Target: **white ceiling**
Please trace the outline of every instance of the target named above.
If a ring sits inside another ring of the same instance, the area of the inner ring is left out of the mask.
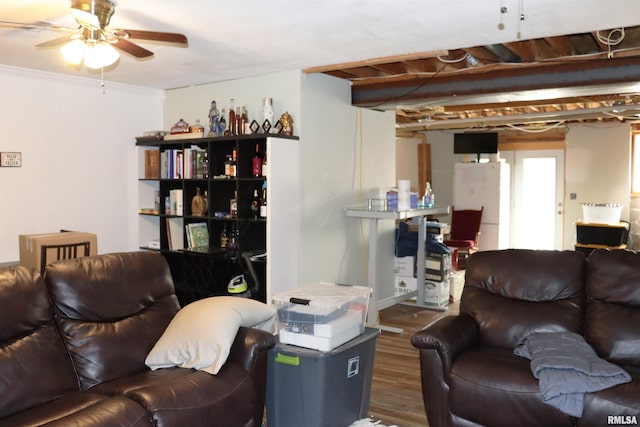
[[[384,0],[257,0],[235,1],[197,0],[180,2],[173,0],[119,0],[110,27],[184,33],[189,39],[189,48],[179,48],[148,42],[139,42],[142,46],[155,52],[155,57],[141,61],[124,54],[114,66],[105,72],[104,80],[163,89],[194,85],[267,73],[419,52],[451,49],[518,40],[535,38],[640,25],[640,0],[406,0],[402,1]],[[50,30],[29,30],[0,27],[0,64],[79,76],[100,78],[100,74],[83,68],[76,69],[64,63],[58,48],[36,49],[35,45],[62,35]],[[69,11],[70,0],[0,0],[0,20],[26,22],[44,21],[59,25],[76,27]],[[506,7],[507,13],[500,13],[501,7]]]

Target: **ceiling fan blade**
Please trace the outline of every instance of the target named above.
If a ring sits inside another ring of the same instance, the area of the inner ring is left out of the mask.
[[[4,21],[0,20],[0,27],[6,27],[23,29],[30,30],[40,30],[42,29],[58,31],[76,31],[78,28],[73,28],[52,24],[48,22],[44,21],[36,21],[31,23],[27,23],[8,21]]]
[[[125,39],[119,39],[111,44],[116,48],[129,54],[137,58],[144,58],[153,56],[153,52],[148,50]]]
[[[73,39],[74,35],[67,35],[65,36],[60,37],[41,43],[37,44],[35,47],[39,48],[56,46],[62,44],[63,44]]]
[[[119,38],[122,33],[126,33],[125,38],[154,41],[164,42],[182,45],[184,47],[188,46],[188,40],[185,35],[177,33],[161,32],[138,30],[123,29],[113,30],[113,33],[118,35]]]

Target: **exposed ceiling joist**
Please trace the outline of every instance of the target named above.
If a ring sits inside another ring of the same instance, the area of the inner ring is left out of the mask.
[[[517,65],[495,69],[490,72],[469,73],[458,75],[449,75],[441,77],[406,76],[380,81],[361,80],[352,84],[352,105],[387,110],[402,106],[419,105],[434,100],[450,97],[460,97],[481,94],[530,91],[544,89],[565,88],[596,85],[604,85],[640,81],[640,61],[636,58],[614,58],[585,61],[568,61],[561,63],[555,62],[547,64]]]
[[[552,125],[560,120],[564,122],[604,122],[636,119],[637,108],[629,109],[624,115],[612,113],[613,106],[637,104],[640,93],[640,26],[636,26],[487,45],[462,48],[427,56],[379,58],[371,66],[376,72],[367,71],[368,64],[361,62],[322,67],[321,72],[350,80],[352,85],[352,105],[383,110],[395,110],[398,132],[417,132],[435,129],[460,129],[483,126],[503,126],[519,123],[539,123]]]

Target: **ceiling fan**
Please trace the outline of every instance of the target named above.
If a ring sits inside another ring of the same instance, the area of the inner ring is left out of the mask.
[[[183,47],[188,47],[188,41],[185,35],[177,33],[124,29],[109,29],[109,22],[115,11],[116,0],[71,0],[71,12],[79,26],[75,28],[59,26],[44,22],[39,22],[27,24],[4,21],[0,21],[0,25],[29,29],[46,29],[65,32],[69,34],[35,45],[40,48],[64,45],[61,50],[66,61],[76,65],[82,62],[89,68],[97,68],[106,67],[114,63],[119,57],[117,50],[121,51],[140,59],[153,56],[153,52],[134,43],[130,40],[143,40],[168,43]]]

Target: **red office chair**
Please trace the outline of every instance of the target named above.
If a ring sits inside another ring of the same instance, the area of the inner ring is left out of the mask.
[[[464,266],[467,257],[478,250],[478,244],[480,233],[480,227],[482,219],[483,205],[480,210],[470,210],[472,209],[457,210],[452,207],[452,214],[449,239],[444,240],[444,244],[454,249],[457,249],[457,263],[458,267]]]

